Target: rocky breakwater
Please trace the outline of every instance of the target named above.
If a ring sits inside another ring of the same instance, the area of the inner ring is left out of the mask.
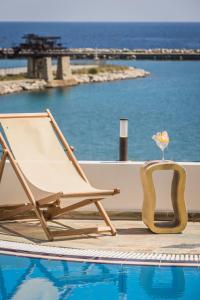
[[[0,95],[8,94],[13,93],[24,91],[42,90],[42,89],[46,88],[47,84],[48,83],[44,80],[33,80],[26,79],[22,80],[16,80],[0,81]]]
[[[83,74],[79,73],[78,74],[74,74],[75,80],[76,78],[77,83],[84,83],[101,82],[130,79],[142,78],[150,75],[150,73],[142,69],[137,69],[132,67],[128,67],[124,69],[116,69],[118,68],[109,71],[103,70],[95,71],[96,69],[94,68],[88,69],[88,72]]]
[[[162,48],[144,49],[131,49],[125,48],[121,49],[117,48],[102,49],[92,48],[72,48],[68,50],[68,55],[73,59],[92,59],[97,58],[101,60],[120,59],[132,60],[133,59],[151,59],[156,60],[154,59],[163,60],[200,60],[200,49],[166,49]]]
[[[29,79],[5,80],[0,81],[0,95],[8,94],[25,91],[35,91],[44,89],[48,88],[59,87],[71,86],[76,84],[89,83],[102,82],[118,80],[133,79],[145,77],[149,75],[150,73],[144,70],[131,67],[115,65],[90,65],[84,66],[78,65],[80,66],[72,66],[73,80],[69,81],[57,80],[53,80],[52,82],[48,82],[44,80],[34,79]]]

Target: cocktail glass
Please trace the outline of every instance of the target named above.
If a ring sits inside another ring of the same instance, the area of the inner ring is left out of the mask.
[[[162,160],[165,160],[164,155],[164,151],[168,145],[169,143],[169,137],[167,131],[162,131],[164,132],[159,132],[152,136],[152,138],[156,143],[156,144],[160,149],[162,152]]]

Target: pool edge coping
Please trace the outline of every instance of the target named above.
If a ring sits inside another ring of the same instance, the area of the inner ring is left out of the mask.
[[[59,260],[69,261],[74,262],[80,262],[103,263],[112,264],[135,265],[144,265],[169,266],[200,267],[200,254],[181,254],[167,253],[145,252],[127,252],[111,250],[82,249],[76,248],[69,248],[50,246],[39,245],[7,241],[0,240],[0,254],[19,256],[25,257],[46,259]]]

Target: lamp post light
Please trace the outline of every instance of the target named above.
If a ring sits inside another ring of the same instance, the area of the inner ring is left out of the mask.
[[[119,148],[119,160],[122,161],[127,161],[128,159],[128,119],[123,119],[125,118],[121,119],[120,120],[120,131]]]

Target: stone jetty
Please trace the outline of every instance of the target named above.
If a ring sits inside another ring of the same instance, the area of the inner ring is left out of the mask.
[[[120,80],[142,78],[150,75],[150,73],[144,70],[131,67],[127,67],[124,69],[115,69],[114,67],[112,71],[105,71],[101,72],[101,71],[96,74],[92,74],[89,72],[81,73],[81,69],[93,69],[98,66],[92,65],[86,66],[72,66],[72,70],[76,71],[79,70],[79,72],[75,72],[73,76],[73,81],[70,85],[88,83],[102,82]],[[23,79],[19,80],[6,80],[0,81],[0,95],[8,94],[13,93],[25,91],[36,91],[48,88],[57,87],[70,86],[69,82],[66,82],[62,80],[55,80],[48,82],[44,80],[34,79]]]
[[[113,48],[105,49],[101,48],[97,49],[91,48],[62,48],[64,49],[44,50],[39,52],[39,57],[52,57],[67,56],[73,59],[94,59],[96,58],[108,60],[111,59],[142,59],[165,60],[200,60],[200,49],[166,49],[162,48],[146,49],[131,49],[125,48],[121,49],[117,48]],[[20,49],[22,50],[16,52],[14,48],[0,48],[0,58],[26,58],[30,57],[34,55],[33,51],[25,49]]]
[[[125,48],[121,49],[113,48],[106,49],[99,48],[101,49],[87,48],[72,48],[67,50],[67,55],[72,59],[93,59],[95,58],[108,60],[117,59],[127,59],[125,60],[137,59],[146,60],[144,59],[155,60],[200,60],[200,49],[166,49],[162,48],[148,49],[131,49]]]

